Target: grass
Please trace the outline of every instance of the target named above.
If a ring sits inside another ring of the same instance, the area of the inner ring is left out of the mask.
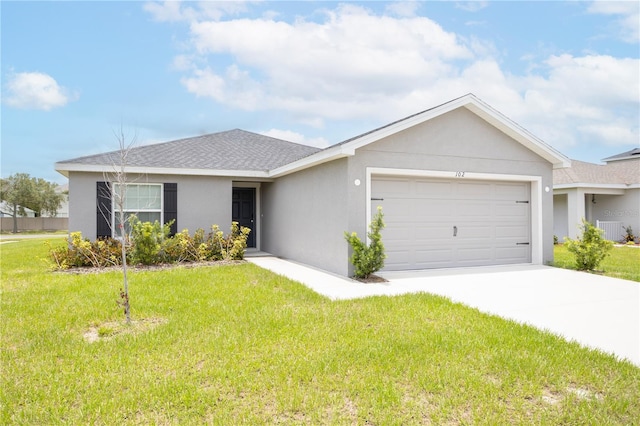
[[[0,245],[2,289],[1,312],[1,424],[350,424],[365,425],[445,424],[591,424],[596,425],[633,424],[640,416],[640,368],[601,352],[589,350],[538,330],[484,314],[442,298],[423,294],[332,302],[293,281],[248,264],[131,273],[130,280],[133,326],[124,326],[122,313],[116,303],[122,277],[116,272],[75,275],[49,272],[42,261],[46,251],[41,239]],[[92,329],[99,338],[85,338]]]
[[[15,234],[10,230],[0,230],[0,235],[6,236],[8,237],[12,236],[29,235],[37,235],[42,234],[43,236],[56,235],[67,235],[69,231],[65,230],[50,231],[40,230],[22,230],[17,233],[19,234]]]
[[[620,247],[614,247],[610,252],[609,256],[606,257],[599,267],[601,273],[607,276],[640,282],[640,248],[636,247],[622,246]],[[553,266],[568,269],[576,269],[575,264],[574,255],[568,251],[564,245],[559,244],[554,246],[554,259]]]

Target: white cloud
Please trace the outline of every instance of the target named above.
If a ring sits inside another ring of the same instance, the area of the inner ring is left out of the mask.
[[[238,96],[237,91],[225,98],[233,100],[234,106],[245,109],[264,108],[296,109],[299,113],[306,110],[308,115],[342,119],[367,116],[376,110],[375,105],[385,98],[406,96],[427,82],[434,81],[441,75],[453,72],[451,63],[472,59],[473,53],[455,34],[444,31],[438,24],[428,18],[418,17],[397,19],[386,16],[377,16],[363,8],[352,5],[341,5],[337,9],[325,12],[325,20],[319,23],[299,19],[291,23],[265,19],[194,22],[191,26],[192,42],[197,52],[203,56],[232,55],[239,74],[243,72],[242,85],[237,77],[232,80],[234,87],[244,92],[250,89],[252,96]],[[203,69],[183,81],[191,83],[188,90],[200,96],[211,96],[211,90],[204,85],[195,85],[193,80],[202,77]],[[216,74],[216,81],[228,78],[228,70],[212,71],[209,67],[204,74]],[[237,98],[246,98],[256,102],[242,106]],[[214,99],[221,101],[220,93],[216,89]]]
[[[343,4],[331,10],[316,11],[316,22],[300,17],[291,22],[277,21],[274,14],[270,18],[193,21],[190,25],[192,50],[187,57],[176,59],[175,64],[183,66],[185,74],[181,81],[189,92],[241,110],[282,111],[300,123],[320,129],[329,121],[367,120],[381,125],[472,92],[547,142],[561,150],[582,142],[617,144],[637,143],[640,138],[638,127],[640,80],[640,60],[593,54],[580,56],[566,55],[548,56],[532,65],[525,75],[515,75],[504,70],[498,50],[491,42],[473,37],[464,38],[445,30],[437,23],[425,17],[377,15],[367,9],[351,4]],[[301,134],[281,133],[283,139],[300,141]]]
[[[488,7],[489,3],[488,1],[474,0],[475,1],[456,2],[456,8],[470,12],[476,12],[485,8]]]
[[[412,17],[416,15],[416,12],[420,6],[418,2],[416,1],[396,0],[385,7],[386,12],[392,15],[400,17]]]
[[[324,138],[307,138],[302,134],[289,130],[271,129],[267,131],[259,132],[260,133],[267,136],[287,141],[305,145],[312,146],[319,148],[324,148],[328,147],[330,143]]]
[[[595,14],[610,15],[619,16],[616,20],[615,24],[612,28],[622,40],[629,43],[638,44],[640,41],[640,4],[636,1],[593,1],[586,10],[590,13]]]
[[[185,3],[179,0],[168,0],[163,2],[153,1],[146,2],[143,6],[144,10],[151,14],[154,20],[161,22],[175,22],[184,21],[188,22],[205,19],[220,20],[225,16],[237,14],[246,11],[246,2],[237,0],[233,1],[211,1],[189,2]]]
[[[53,108],[64,106],[69,102],[77,99],[78,95],[70,92],[65,88],[58,85],[55,79],[47,74],[38,72],[24,72],[11,75],[8,79],[6,86],[6,92],[5,103],[10,106],[22,109],[30,109],[49,110]]]
[[[195,70],[192,76],[183,78],[181,81],[188,91],[199,97],[208,97],[225,104],[241,109],[249,111],[255,110],[259,108],[264,97],[260,84],[252,79],[247,72],[240,69],[234,64],[226,69],[225,75],[218,75],[209,68]]]
[[[579,142],[602,143],[610,145],[636,144],[640,137],[638,126],[638,116],[640,112],[640,59],[616,58],[604,55],[595,55],[576,57],[570,55],[550,56],[540,69],[547,75],[532,75],[512,78],[512,86],[524,94],[522,107],[515,118],[522,123],[528,123],[532,132],[560,149],[567,148]]]

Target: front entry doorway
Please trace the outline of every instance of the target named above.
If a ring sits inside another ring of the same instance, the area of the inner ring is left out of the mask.
[[[243,226],[252,229],[247,239],[247,248],[256,248],[256,207],[256,188],[248,188],[234,187],[232,190],[232,221],[238,222],[239,226]]]

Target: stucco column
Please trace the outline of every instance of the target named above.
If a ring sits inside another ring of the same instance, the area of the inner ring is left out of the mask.
[[[567,194],[568,230],[567,230],[569,238],[573,239],[577,238],[582,220],[585,216],[585,195],[584,190],[577,188],[573,190],[570,190]]]

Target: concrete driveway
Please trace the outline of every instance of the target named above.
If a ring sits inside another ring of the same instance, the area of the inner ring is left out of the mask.
[[[411,293],[424,292],[440,295],[488,313],[531,325],[546,330],[582,344],[629,360],[640,367],[640,283],[574,271],[544,266],[526,265],[379,273],[389,282],[377,284],[365,284],[303,265],[268,256],[246,259],[253,263],[300,282],[317,292],[334,300],[359,298],[380,295],[390,296]]]

